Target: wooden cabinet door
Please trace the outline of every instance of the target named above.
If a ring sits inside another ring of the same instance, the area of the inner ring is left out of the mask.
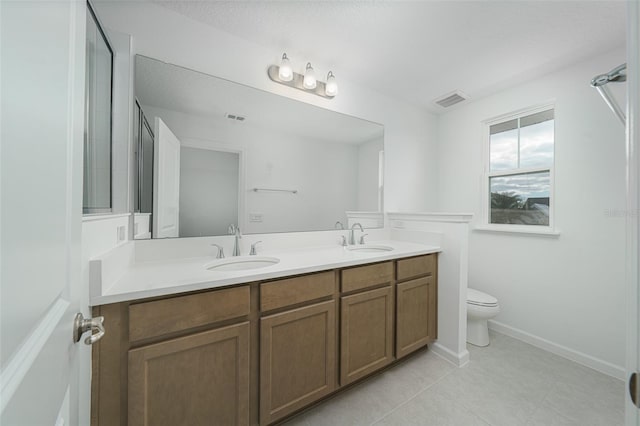
[[[346,385],[390,363],[393,359],[393,295],[391,286],[348,296],[342,296],[341,301],[341,350],[340,381],[341,385]]]
[[[335,388],[336,343],[335,330],[335,301],[332,300],[261,318],[260,373],[260,424],[266,425],[291,413],[332,392]]]
[[[249,322],[194,334],[130,350],[128,357],[128,426],[145,425],[247,425],[249,421]]]
[[[427,344],[436,338],[437,326],[437,298],[435,281],[433,277],[430,276],[398,284],[396,298],[397,308],[396,313],[397,317],[396,330],[396,354],[398,358],[402,357]]]

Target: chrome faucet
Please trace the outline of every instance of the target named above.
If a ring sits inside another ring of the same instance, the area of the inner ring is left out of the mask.
[[[336,229],[344,230],[344,225],[341,223],[343,222],[337,221],[334,226],[335,230]]]
[[[256,248],[257,244],[262,243],[262,241],[258,241],[252,244],[251,243],[250,253],[248,254],[253,255],[257,255],[257,251]]]
[[[354,223],[350,229],[349,236],[349,245],[354,245],[356,244],[354,232],[354,228],[357,226],[359,227],[361,232],[364,232],[361,224],[359,223]]]
[[[241,239],[242,235],[239,227],[235,227],[235,235],[234,246],[232,255],[235,256],[240,256],[241,254],[239,239]]]
[[[225,257],[223,247],[220,245],[214,243],[210,245],[213,246],[217,248],[218,249],[216,257],[217,259],[221,259]]]
[[[229,234],[233,234],[235,237],[234,242],[234,246],[232,254],[232,256],[240,256],[241,254],[240,246],[239,241],[242,237],[242,235],[239,227],[234,224],[231,224],[228,228],[228,230]]]

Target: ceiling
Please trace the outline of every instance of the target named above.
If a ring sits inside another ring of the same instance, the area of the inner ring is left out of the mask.
[[[315,64],[318,71],[333,70],[339,82],[341,77],[403,101],[437,112],[442,110],[433,100],[457,89],[474,98],[478,98],[544,73],[553,71],[594,55],[625,46],[626,4],[622,1],[369,1],[153,1],[169,9],[275,51],[286,51],[294,66],[303,67],[308,60]]]

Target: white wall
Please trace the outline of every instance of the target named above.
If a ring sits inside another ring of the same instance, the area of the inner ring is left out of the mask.
[[[625,207],[625,160],[624,129],[589,83],[593,76],[607,71],[625,61],[624,51],[620,50],[538,78],[530,82],[463,106],[440,117],[438,124],[439,156],[439,208],[443,211],[473,211],[475,225],[481,222],[482,120],[555,99],[556,110],[555,163],[556,225],[561,234],[556,238],[472,232],[469,244],[469,286],[488,292],[499,299],[502,311],[495,321],[505,326],[501,330],[528,333],[531,339],[545,339],[552,345],[563,345],[576,359],[616,375],[624,364],[625,315],[624,260],[625,218],[606,213]],[[621,84],[615,91],[625,90]]]
[[[357,209],[361,211],[377,211],[378,207],[379,159],[379,154],[383,149],[383,141],[379,140],[374,140],[369,142],[363,143],[358,146],[358,185],[357,196],[358,198]]]
[[[311,140],[299,140],[286,135],[269,132],[263,134],[263,141],[257,140],[247,149],[246,176],[247,193],[246,204],[246,215],[250,216],[254,212],[263,214],[263,222],[259,223],[247,222],[245,226],[248,233],[279,232],[333,229],[336,221],[347,222],[346,211],[355,210],[357,202],[357,145],[333,143],[324,143]],[[296,194],[284,193],[252,192],[251,187],[282,188],[298,190]]]
[[[344,79],[340,81],[340,94],[334,100],[328,100],[271,82],[266,75],[267,66],[277,63],[288,46],[282,46],[282,50],[273,51],[172,12],[159,6],[145,2],[98,2],[96,6],[97,12],[105,25],[114,30],[133,35],[134,52],[200,71],[336,111],[381,123],[385,126],[385,160],[386,180],[385,209],[397,211],[433,210],[436,206],[436,168],[435,117],[426,111],[388,97]],[[327,74],[322,64],[314,60],[314,66],[318,75]],[[334,73],[339,74],[339,64],[335,64]],[[308,52],[308,57],[313,58],[313,52]]]

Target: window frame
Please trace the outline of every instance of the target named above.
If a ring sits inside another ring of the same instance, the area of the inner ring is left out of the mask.
[[[482,123],[483,141],[481,192],[482,216],[482,225],[476,228],[479,230],[513,233],[549,235],[559,235],[556,228],[555,208],[556,204],[555,181],[555,170],[557,133],[556,118],[556,102],[552,101],[524,108],[484,120]],[[549,110],[554,109],[554,126],[553,159],[549,167],[529,167],[491,171],[490,166],[491,157],[490,144],[490,126]],[[491,223],[491,209],[490,178],[549,171],[550,186],[549,193],[549,225],[526,225]]]

